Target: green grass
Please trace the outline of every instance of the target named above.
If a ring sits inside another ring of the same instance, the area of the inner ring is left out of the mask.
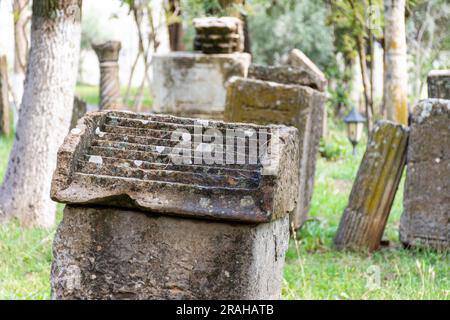
[[[450,283],[449,267],[450,263],[448,254],[425,250],[407,250],[402,248],[398,241],[398,224],[402,209],[403,181],[397,195],[384,237],[391,241],[390,246],[372,254],[364,252],[338,252],[333,249],[332,242],[340,219],[347,202],[351,187],[364,151],[364,145],[359,145],[357,157],[352,157],[349,143],[342,143],[343,152],[337,161],[318,160],[316,175],[315,188],[309,220],[298,235],[298,240],[292,240],[287,254],[282,293],[284,299],[449,299]],[[0,226],[0,299],[50,299],[49,277],[52,256],[51,245],[55,230],[23,229],[14,220]],[[12,141],[11,137],[7,139],[0,137],[0,181],[3,175]],[[336,141],[345,141],[341,132],[332,132]],[[84,97],[89,96],[89,89],[80,87]],[[60,206],[56,221],[60,221],[62,205]],[[378,278],[379,274],[379,282],[369,280]]]
[[[76,88],[76,95],[80,96],[84,100],[89,104],[97,105],[99,100],[99,90],[97,86],[93,86],[84,84],[78,84]],[[142,104],[142,111],[151,111],[152,101],[151,95],[148,88],[144,88],[144,96]],[[138,92],[138,88],[131,88],[130,93],[130,97],[127,102],[127,106],[131,109],[133,106],[134,99]],[[126,93],[126,88],[122,86],[121,91],[122,96],[124,97]]]

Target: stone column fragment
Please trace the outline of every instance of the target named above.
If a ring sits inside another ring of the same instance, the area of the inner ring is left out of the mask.
[[[120,91],[119,68],[119,55],[121,48],[121,43],[118,41],[108,41],[104,43],[91,45],[96,52],[100,65],[100,109],[120,109],[123,107],[123,103]]]
[[[295,208],[295,196],[298,190],[298,175],[299,161],[297,128],[282,126],[261,126],[126,112],[105,111],[87,114],[69,134],[58,153],[58,159],[51,190],[52,199],[67,204],[62,222],[56,234],[53,247],[54,257],[51,275],[52,299],[276,299],[280,297],[283,263],[289,236],[289,215]],[[253,158],[255,150],[260,157]]]
[[[428,97],[431,98],[446,99],[450,99],[450,70],[432,70],[428,75],[427,79],[428,89]]]
[[[251,58],[248,53],[218,54],[209,54],[186,52],[173,52],[166,54],[154,54],[153,59],[153,74],[152,91],[154,99],[153,108],[155,112],[196,118],[213,119],[222,119],[226,100],[226,82],[233,76],[246,77]]]
[[[323,110],[326,97],[324,93],[302,84],[311,84],[311,79],[302,72],[297,72],[287,66],[277,67],[268,67],[252,66],[249,71],[249,79],[235,78],[229,81],[225,114],[225,121],[257,123],[262,124],[276,123],[295,126],[299,130],[300,140],[300,166],[299,170],[300,178],[300,189],[298,197],[297,212],[291,216],[291,223],[295,229],[299,228],[306,218],[310,204],[314,181],[315,160],[318,150],[322,125]],[[263,81],[252,77],[264,79],[273,81]]]
[[[244,48],[244,40],[243,23],[239,18],[233,17],[205,17],[203,18],[197,18],[193,20],[193,24],[196,31],[196,35],[194,41],[194,50],[202,51],[203,53],[210,54],[230,53],[237,52],[243,52]]]
[[[440,249],[450,249],[450,100],[438,99],[427,99],[421,101],[415,106],[411,115],[410,135],[408,149],[407,173],[403,205],[404,209],[400,225],[400,240],[407,246],[425,245]]]
[[[370,251],[376,250],[379,246],[401,177],[405,164],[408,135],[408,129],[404,126],[387,121],[379,121],[374,129],[353,185],[348,204],[345,210],[339,226],[335,240],[335,244],[338,249],[366,249]]]
[[[7,61],[6,56],[0,56],[0,134],[9,135],[10,131],[10,106],[8,96],[8,84],[7,65]]]

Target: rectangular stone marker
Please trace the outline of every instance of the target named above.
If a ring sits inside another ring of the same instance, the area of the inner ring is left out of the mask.
[[[371,252],[379,247],[385,227],[403,171],[405,164],[408,135],[408,128],[388,121],[379,121],[374,129],[353,185],[348,204],[345,210],[339,226],[335,240],[335,244],[338,249],[367,249]]]
[[[226,100],[226,82],[233,76],[246,76],[250,64],[251,56],[246,53],[220,54],[210,54],[187,52],[173,52],[168,54],[157,54],[153,56],[153,78],[152,89],[154,100],[153,108],[155,112],[190,117],[209,119],[222,119]]]
[[[53,200],[68,204],[54,241],[54,257],[51,276],[52,298],[57,299],[89,298],[95,299],[271,299],[280,297],[283,264],[289,236],[289,215],[295,208],[295,198],[298,188],[298,134],[295,128],[275,125],[261,126],[111,111],[87,114],[70,133],[59,151],[57,166],[53,179],[51,194]],[[226,145],[221,147],[221,139]]]
[[[428,87],[428,98],[450,99],[450,70],[432,70],[428,75],[427,79]]]
[[[439,249],[450,249],[450,100],[438,99],[427,99],[421,101],[415,106],[411,115],[410,135],[408,149],[407,174],[403,204],[404,210],[400,224],[400,240],[407,246],[426,245]]]
[[[0,56],[0,134],[9,135],[10,131],[10,106],[8,96],[8,84],[7,65],[7,61],[6,56]]]
[[[306,219],[310,204],[314,182],[315,161],[320,141],[323,114],[326,95],[322,92],[300,84],[311,84],[310,79],[303,73],[294,71],[294,69],[287,66],[273,67],[252,66],[249,71],[249,79],[234,78],[228,83],[227,103],[224,117],[226,121],[249,122],[261,124],[277,123],[295,126],[299,129],[300,140],[300,188],[296,213],[291,216],[291,223],[295,229],[299,228]],[[291,81],[295,84],[286,84]],[[261,80],[251,78],[263,78]],[[266,81],[272,80],[277,82]],[[288,73],[292,70],[292,74]]]

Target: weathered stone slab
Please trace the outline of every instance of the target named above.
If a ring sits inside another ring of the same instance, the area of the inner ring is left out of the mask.
[[[404,212],[401,219],[400,228],[400,240],[408,246],[425,245],[440,249],[448,249],[450,245],[450,122],[450,100],[438,99],[427,99],[421,101],[415,106],[411,115],[410,135],[408,149],[407,175],[404,198]]]
[[[348,204],[345,210],[339,226],[335,240],[335,244],[338,249],[367,249],[371,252],[379,247],[385,227],[403,171],[405,164],[408,135],[408,129],[404,126],[387,121],[379,121],[374,128],[352,189]]]
[[[9,135],[10,131],[10,106],[8,96],[8,82],[7,65],[7,61],[6,56],[0,56],[0,134]]]
[[[252,79],[234,78],[229,81],[225,119],[227,121],[248,122],[262,124],[276,123],[295,126],[299,131],[300,166],[299,170],[300,178],[300,190],[298,196],[296,213],[291,216],[291,222],[297,229],[305,221],[310,204],[314,181],[315,160],[319,145],[324,103],[326,99],[325,94],[311,88],[304,86],[277,83]]]
[[[210,54],[228,53],[239,52],[243,52],[244,48],[244,39],[243,24],[240,19],[233,17],[204,17],[202,18],[197,18],[193,20],[193,24],[196,31],[196,35],[194,41],[194,50],[202,51],[203,53]]]
[[[120,91],[119,68],[119,55],[121,48],[121,43],[118,41],[109,41],[100,44],[96,44],[92,46],[98,57],[100,65],[100,109],[123,109],[123,103]]]
[[[71,125],[70,129],[76,127],[78,120],[84,116],[86,114],[87,110],[87,105],[85,101],[84,101],[80,98],[76,96],[75,95],[72,114]]]
[[[325,83],[326,86],[327,81],[325,76],[321,70],[299,49],[293,49],[290,53],[288,57],[287,64],[298,69],[303,70],[309,74],[311,78],[313,78],[316,83]]]
[[[450,99],[450,70],[432,70],[428,75],[427,79],[428,87],[428,97],[431,98],[446,99]]]
[[[288,84],[294,84],[311,87],[312,88],[321,91],[325,91],[326,85],[327,87],[327,82],[325,78],[320,78],[316,77],[310,72],[304,69],[284,65],[280,66],[268,66],[256,65],[252,64],[249,69],[247,77],[267,81],[271,81],[279,83]]]
[[[54,242],[54,259],[51,275],[52,299],[280,299],[281,285],[284,256],[288,246],[289,231],[288,216],[270,223],[252,224],[228,223],[191,219],[183,219],[157,214],[102,207],[92,208],[68,205],[65,209],[63,221],[59,227]]]
[[[199,120],[158,115],[150,115],[111,111],[87,114],[70,133],[58,153],[58,160],[51,191],[52,199],[59,202],[73,204],[97,204],[130,208],[181,216],[252,222],[268,222],[293,212],[295,205],[295,199],[298,189],[298,163],[299,159],[297,129],[284,126],[259,126],[247,124],[232,124],[216,121]],[[230,132],[238,136],[229,142]],[[186,155],[188,163],[182,162],[182,155]],[[250,151],[256,151],[255,157],[251,158]],[[221,146],[219,135],[225,145]]]
[[[154,98],[153,108],[155,112],[206,119],[222,119],[226,100],[226,82],[233,76],[246,77],[251,58],[249,54],[245,53],[223,54],[210,54],[183,52],[174,52],[167,54],[157,54],[153,56],[153,79],[152,90]]]

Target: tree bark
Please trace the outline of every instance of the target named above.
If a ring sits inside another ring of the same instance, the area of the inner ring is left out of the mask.
[[[13,89],[14,100],[16,101],[19,107],[22,99],[28,54],[29,48],[28,37],[29,39],[29,22],[30,18],[28,10],[29,0],[14,0],[13,4],[14,22],[15,55],[14,64]]]
[[[8,95],[8,85],[7,64],[7,60],[6,56],[0,56],[0,135],[10,135],[10,117],[9,119],[10,109]]]
[[[407,70],[406,36],[405,31],[405,0],[384,0],[385,18],[385,63],[384,70],[385,74],[384,93],[384,100],[387,119],[399,123],[406,125],[408,124],[407,86],[408,79]]]
[[[384,230],[403,171],[405,165],[408,134],[408,129],[404,126],[387,121],[378,122],[370,139],[351,192],[350,199],[339,226],[335,240],[335,244],[338,249],[367,249],[371,251],[376,250],[379,246]]]
[[[358,52],[359,58],[362,78],[364,90],[365,108],[365,112],[367,121],[367,127],[369,135],[372,131],[373,125],[373,106],[371,93],[371,89],[369,77],[367,69],[367,59],[365,50],[364,41],[361,36],[357,38]]]
[[[169,24],[168,26],[170,45],[171,51],[182,51],[185,49],[183,41],[183,30],[181,21],[176,21]],[[181,18],[182,11],[181,10],[181,0],[169,0],[169,11],[173,18]]]
[[[56,165],[56,157],[57,151],[69,129],[71,119],[79,55],[81,32],[81,12],[82,0],[41,0],[33,2],[32,12],[31,45],[26,77],[24,92],[16,135],[4,182],[0,189],[0,214],[1,218],[10,217],[17,217],[23,225],[49,227],[54,223],[55,211],[55,203],[50,200],[50,192],[51,178]]]

